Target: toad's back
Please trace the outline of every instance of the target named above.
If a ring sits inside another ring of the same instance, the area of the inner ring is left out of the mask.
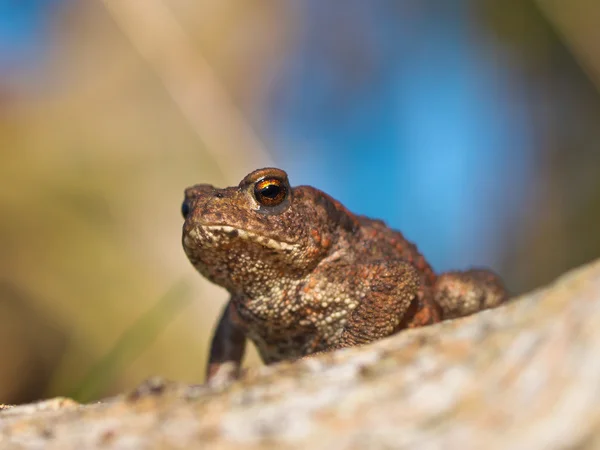
[[[386,260],[403,259],[415,266],[422,276],[423,282],[427,285],[434,285],[436,278],[435,273],[425,258],[419,251],[416,245],[406,239],[401,232],[390,228],[382,221],[369,218],[365,216],[358,216],[357,218],[360,224],[360,236],[355,244],[360,248],[360,252],[366,255],[373,260],[379,259]]]

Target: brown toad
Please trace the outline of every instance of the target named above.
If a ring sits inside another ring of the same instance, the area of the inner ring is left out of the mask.
[[[253,341],[266,364],[373,341],[390,335],[404,328],[416,327],[470,314],[502,303],[507,297],[499,277],[485,270],[474,270],[436,275],[414,245],[405,239],[401,233],[387,227],[384,222],[353,214],[337,201],[318,189],[308,186],[290,187],[286,173],[279,169],[267,168],[252,172],[235,187],[220,189],[202,183],[186,189],[182,211],[185,221],[183,228],[183,247],[189,259],[199,272],[213,282],[227,289],[231,296],[216,329],[212,342],[207,373],[210,380],[227,361],[237,371],[244,353],[246,337]]]

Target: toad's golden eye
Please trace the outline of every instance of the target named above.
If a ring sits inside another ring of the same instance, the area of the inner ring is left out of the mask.
[[[259,203],[264,206],[274,206],[278,205],[284,201],[287,195],[287,189],[284,183],[280,180],[276,178],[266,178],[256,183],[254,187],[254,196]]]

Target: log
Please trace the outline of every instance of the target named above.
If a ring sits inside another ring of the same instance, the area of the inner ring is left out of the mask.
[[[220,449],[299,448],[323,449],[390,448],[450,449],[454,448],[519,449],[600,448],[600,260],[563,276],[549,286],[515,299],[502,307],[465,318],[404,332],[371,345],[249,370],[239,382],[193,386],[153,379],[133,391],[95,404],[79,405],[64,398],[34,404],[0,409],[0,448],[43,448],[70,449],[93,448],[216,448]]]

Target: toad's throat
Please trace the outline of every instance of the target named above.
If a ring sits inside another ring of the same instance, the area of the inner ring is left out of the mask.
[[[257,233],[242,229],[227,225],[201,225],[193,230],[189,233],[196,239],[202,242],[204,233],[217,234],[225,234],[231,238],[238,238],[249,241],[258,243],[266,247],[277,250],[293,250],[298,248],[298,244],[274,239]]]

